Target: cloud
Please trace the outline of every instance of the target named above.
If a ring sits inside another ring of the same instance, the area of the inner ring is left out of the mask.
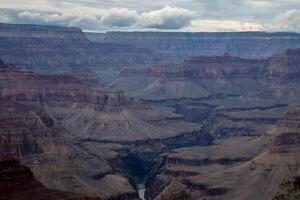
[[[9,15],[5,13],[0,11],[0,22],[3,23],[12,23],[13,21],[12,17]]]
[[[56,12],[52,13],[40,11],[33,11],[29,10],[20,12],[16,15],[20,20],[27,21],[31,23],[53,24],[57,25],[68,26],[76,26],[87,29],[92,29],[96,30],[100,28],[123,27],[145,28],[168,29],[179,29],[188,26],[195,15],[194,12],[189,10],[175,7],[166,6],[161,9],[153,11],[145,12],[139,14],[136,10],[130,10],[126,8],[113,8],[107,11],[100,10],[99,13],[92,12],[87,14],[87,12]]]
[[[101,22],[105,25],[109,26],[110,27],[115,27],[113,26],[122,27],[131,26],[137,23],[138,22],[140,17],[139,17],[138,13],[134,10],[129,10],[125,8],[112,8],[114,9],[109,10],[109,12],[105,14],[101,17]]]
[[[195,12],[186,9],[175,7],[166,6],[161,9],[147,12],[144,12],[140,14],[135,10],[129,10],[125,8],[114,8],[112,9],[101,17],[101,22],[105,25],[111,27],[127,27],[131,26],[143,28],[167,29],[180,29],[189,25],[191,21],[195,15]]]
[[[284,31],[300,31],[298,23],[300,6],[299,0],[225,0],[211,0],[207,1],[191,0],[167,0],[142,2],[137,0],[68,0],[64,1],[58,0],[1,0],[0,7],[0,22],[43,24],[49,25],[76,26],[88,30],[102,31],[109,30],[166,30],[217,31],[238,30],[242,31],[253,30]]]
[[[98,28],[100,19],[100,16],[92,15],[77,13],[48,13],[38,12],[25,11],[18,13],[17,17],[22,20],[26,20],[31,23],[48,24],[60,25],[65,26],[76,26],[84,28]]]
[[[285,31],[300,32],[300,10],[294,9],[293,9],[285,12],[276,16],[271,25],[267,26],[268,29],[274,31]]]
[[[141,18],[141,25],[146,28],[170,29],[179,29],[187,26],[190,25],[191,21],[195,16],[196,13],[190,10],[185,9],[176,7],[165,6],[162,9],[154,11],[146,12],[142,13]]]
[[[211,32],[220,31],[224,32],[231,31],[261,31],[264,29],[263,25],[262,25],[258,23],[248,22],[244,22],[233,20],[200,20],[196,19],[198,20],[192,20],[191,24],[192,25],[184,29],[184,31],[198,31]]]

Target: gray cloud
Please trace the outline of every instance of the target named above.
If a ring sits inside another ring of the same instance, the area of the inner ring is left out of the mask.
[[[23,11],[18,13],[17,16],[20,20],[26,21],[33,23],[52,24],[68,26],[77,26],[88,29],[98,29],[101,27],[111,28],[112,27],[128,27],[132,26],[136,28],[145,28],[168,29],[179,29],[188,26],[195,15],[194,12],[189,10],[175,7],[166,6],[162,8],[163,9],[147,12],[139,13],[134,10],[129,10],[125,8],[113,8],[107,11],[103,11],[98,13],[93,12],[88,14],[78,13],[62,13],[58,12],[52,13],[37,11]]]
[[[99,24],[100,17],[99,16],[83,14],[73,13],[46,13],[30,11],[25,11],[18,13],[17,17],[20,19],[33,23],[48,24],[52,24],[66,26],[75,26],[85,28],[98,28]]]

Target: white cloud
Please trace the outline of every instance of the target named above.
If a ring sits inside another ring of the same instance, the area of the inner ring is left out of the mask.
[[[159,10],[144,12],[140,14],[135,10],[131,10],[124,8],[113,8],[107,11],[99,10],[99,13],[92,12],[87,14],[87,12],[58,12],[52,13],[40,11],[23,11],[18,13],[17,16],[20,20],[26,20],[32,23],[36,23],[51,24],[67,26],[78,26],[82,28],[91,29],[98,29],[101,27],[111,28],[112,27],[125,27],[146,28],[169,29],[179,29],[190,25],[191,19],[194,17],[195,13],[189,10],[175,7],[166,6]]]
[[[202,31],[206,32],[223,31],[261,31],[264,29],[263,25],[262,25],[258,23],[248,22],[244,22],[232,20],[192,20],[191,25],[183,30],[188,31]]]
[[[267,25],[267,27],[269,30],[276,31],[285,31],[300,32],[300,10],[292,9],[293,10],[289,10],[275,17],[274,21],[269,25]]]
[[[134,10],[129,10],[125,8],[114,8],[110,10],[109,11],[109,12],[105,14],[101,17],[101,22],[105,25],[109,26],[110,27],[119,26],[117,27],[131,26],[137,23],[139,19],[139,17],[138,13]]]
[[[154,11],[146,12],[142,13],[141,18],[141,25],[146,28],[150,28],[169,29],[179,29],[187,26],[190,25],[192,18],[194,18],[196,13],[190,10],[174,7],[166,6],[162,8],[162,9]]]

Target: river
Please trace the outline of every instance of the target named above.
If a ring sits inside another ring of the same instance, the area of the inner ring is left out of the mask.
[[[137,187],[139,196],[141,200],[145,200],[145,185],[143,184],[138,184]]]

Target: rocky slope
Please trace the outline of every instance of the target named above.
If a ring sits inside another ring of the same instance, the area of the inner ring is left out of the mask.
[[[50,199],[65,200],[101,200],[98,198],[91,198],[83,195],[49,189],[45,187],[39,182],[35,179],[33,174],[28,167],[18,164],[20,163],[11,156],[7,156],[1,155],[0,158],[0,172],[1,176],[0,181],[0,200],[25,200],[29,199],[38,200]]]

